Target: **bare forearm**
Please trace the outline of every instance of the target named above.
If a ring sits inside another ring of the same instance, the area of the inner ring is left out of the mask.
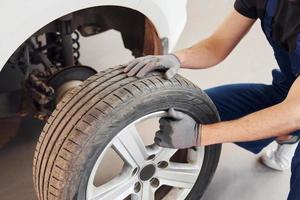
[[[195,45],[190,48],[179,51],[174,54],[181,60],[182,68],[198,69],[202,69],[211,67],[219,63],[225,59],[235,47],[239,42],[247,33],[255,22],[255,20],[245,17],[238,13],[237,11],[233,10],[227,17],[214,33],[208,38],[201,41]]]
[[[217,64],[223,60],[224,56],[220,55],[216,48],[218,46],[217,42],[212,39],[208,38],[208,39],[203,40],[191,47],[177,52],[175,54],[179,59],[181,62],[181,68],[198,69],[203,69],[211,67]]]
[[[259,111],[236,120],[207,125],[202,125],[201,144],[206,145],[229,142],[238,142],[251,141],[274,137],[288,134],[299,129],[299,109],[294,106],[298,103],[282,103],[272,107]]]

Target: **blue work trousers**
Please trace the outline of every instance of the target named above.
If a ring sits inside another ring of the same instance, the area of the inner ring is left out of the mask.
[[[233,84],[231,85],[226,85],[213,88],[209,89],[205,91],[212,100],[216,106],[219,112],[221,120],[224,121],[233,120],[242,117],[246,115],[257,111],[274,105],[279,103],[283,101],[287,95],[289,87],[280,87],[273,84],[272,85],[258,84]],[[289,200],[300,200],[300,149],[299,145],[294,157],[292,164],[292,168],[291,189],[289,197]],[[249,142],[241,142],[235,144],[254,153],[258,153],[265,147],[275,140],[275,138],[267,139]],[[299,131],[290,134],[299,135]]]

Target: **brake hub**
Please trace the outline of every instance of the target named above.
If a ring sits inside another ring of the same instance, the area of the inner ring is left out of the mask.
[[[145,181],[147,181],[151,179],[155,173],[156,169],[154,165],[152,164],[148,164],[150,165],[145,166],[141,171],[139,175],[140,180]]]

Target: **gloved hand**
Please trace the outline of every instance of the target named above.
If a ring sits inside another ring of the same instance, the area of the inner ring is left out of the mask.
[[[168,55],[154,56],[148,56],[137,58],[130,62],[126,68],[125,67],[124,72],[128,74],[128,76],[133,76],[135,75],[140,78],[146,75],[146,74],[155,70],[162,70],[166,71],[165,75],[167,79],[170,79],[176,75],[179,69],[181,64],[179,60],[176,55],[172,54],[166,54]]]
[[[168,117],[163,117],[159,120],[160,126],[160,130],[156,132],[156,136],[154,140],[156,144],[162,147],[179,149],[183,149],[192,147],[200,145],[199,135],[199,125],[193,118],[188,115],[178,111],[175,111],[172,107],[168,112]]]

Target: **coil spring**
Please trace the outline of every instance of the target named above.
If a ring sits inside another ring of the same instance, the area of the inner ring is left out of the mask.
[[[80,37],[79,33],[76,31],[74,31],[72,35],[73,39],[72,37],[73,41],[73,50],[75,62],[76,65],[80,64],[79,63],[80,53],[79,49],[80,51],[80,45],[79,41]]]
[[[44,51],[46,49],[51,49],[55,48],[55,54],[51,61],[55,66],[60,67],[61,67],[63,62],[62,51],[62,41],[60,33],[56,33],[55,40],[50,43],[43,46],[42,47],[42,43],[38,40],[38,37],[36,37],[36,43],[38,44],[38,48],[40,51]],[[79,44],[80,34],[76,31],[75,30],[72,34],[72,45],[75,63],[77,65],[79,65],[80,51],[80,42]]]

